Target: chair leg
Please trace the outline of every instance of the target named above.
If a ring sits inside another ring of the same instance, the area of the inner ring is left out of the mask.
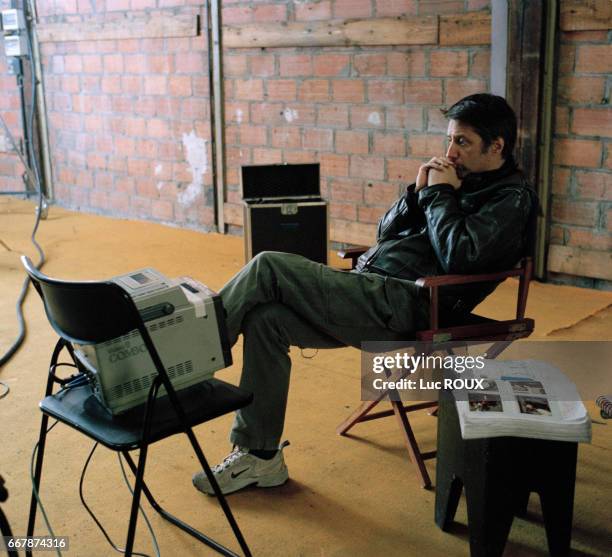
[[[221,554],[230,557],[240,557],[235,552],[217,542],[200,531],[194,528],[163,508],[154,497],[147,485],[143,479],[142,486],[142,490],[151,505],[163,518]],[[226,517],[244,553],[245,557],[251,557],[251,553],[227,504],[225,497],[221,492],[217,482],[206,460],[204,458],[204,464],[201,463],[205,471],[208,470],[212,477],[211,484],[218,489],[218,499],[224,511],[227,509]],[[128,452],[124,450],[123,455],[133,474],[137,475],[137,468],[133,460]]]
[[[431,488],[431,481],[422,456],[412,429],[406,415],[406,411],[401,403],[393,400],[391,403],[400,428],[403,434],[411,461],[417,466],[423,489],[427,489]]]
[[[140,449],[138,464],[135,474],[136,477],[134,486],[127,537],[125,548],[125,557],[131,557],[134,543],[141,494],[144,482],[144,473],[148,449],[148,445],[143,445]]]
[[[380,401],[379,399],[374,401],[366,401],[361,404],[346,420],[339,425],[336,429],[337,434],[342,435],[346,435],[349,430],[356,424],[363,420],[363,417],[367,415]]]
[[[34,473],[34,484],[31,495],[27,532],[26,536],[30,537],[34,535],[35,522],[38,504],[34,489],[39,493],[42,473],[42,469],[47,433],[48,423],[49,419],[47,415],[43,413],[41,421],[41,425],[39,435],[38,447]],[[26,556],[31,557],[33,551],[29,550],[26,550]]]

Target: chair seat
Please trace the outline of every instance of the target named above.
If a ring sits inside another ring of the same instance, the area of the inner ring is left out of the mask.
[[[144,415],[144,405],[137,406],[118,416],[112,416],[96,398],[88,384],[54,394],[43,399],[39,405],[42,411],[52,417],[78,430],[107,447],[115,451],[136,449],[140,444]],[[177,395],[186,416],[187,425],[193,426],[246,406],[252,401],[253,395],[223,381],[212,379],[178,391]],[[183,430],[168,397],[164,396],[156,400],[152,420],[149,442],[152,443]]]

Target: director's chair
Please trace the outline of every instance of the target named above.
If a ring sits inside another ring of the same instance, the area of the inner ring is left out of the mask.
[[[38,503],[36,495],[40,487],[49,417],[53,418],[77,430],[110,449],[122,453],[135,477],[125,552],[126,557],[132,555],[141,493],[143,492],[151,505],[163,518],[223,555],[232,556],[238,555],[168,512],[155,500],[144,478],[148,446],[177,433],[185,433],[211,485],[244,555],[251,556],[250,551],[210,468],[192,427],[243,407],[251,402],[253,395],[220,380],[213,379],[176,391],[173,387],[144,321],[129,294],[114,282],[72,282],[53,279],[42,274],[27,257],[23,256],[22,262],[35,288],[42,299],[49,322],[60,337],[52,354],[44,399],[38,404],[43,414],[41,424],[27,531],[27,536],[33,536]],[[96,344],[120,337],[134,330],[139,332],[150,356],[156,374],[151,383],[146,403],[114,417],[99,402],[88,383],[70,387],[76,376],[62,378],[57,374],[60,355],[65,348],[77,369],[80,363],[71,344]],[[129,452],[139,448],[138,460],[136,465]],[[157,395],[163,385],[168,395],[157,400]],[[62,387],[53,392],[56,384]]]
[[[450,343],[457,341],[468,344],[492,343],[486,354],[486,358],[496,358],[512,341],[529,336],[534,328],[534,320],[524,317],[533,266],[532,258],[528,256],[523,258],[516,268],[499,272],[473,275],[444,275],[419,278],[415,284],[429,290],[430,302],[429,329],[417,331],[405,340],[414,343],[415,341],[424,346],[427,353],[431,353],[441,350],[448,350]],[[459,318],[440,314],[439,297],[439,289],[446,286],[484,282],[495,282],[502,281],[510,277],[517,277],[519,281],[515,317],[507,320],[496,320],[470,313]],[[344,421],[337,427],[336,432],[344,437],[351,428],[358,423],[395,415],[407,448],[410,459],[417,467],[419,479],[423,487],[427,489],[431,488],[431,480],[424,461],[436,457],[436,451],[421,452],[408,417],[409,412],[437,407],[438,402],[430,401],[407,404],[401,403],[398,392],[386,391],[374,400],[364,402]],[[359,257],[368,248],[356,247],[337,252],[340,258],[351,262],[351,267],[354,268]],[[390,398],[391,409],[370,413],[381,401]]]

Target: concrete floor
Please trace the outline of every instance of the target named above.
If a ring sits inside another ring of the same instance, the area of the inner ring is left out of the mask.
[[[228,499],[254,555],[319,557],[468,556],[465,503],[462,499],[453,533],[442,533],[433,522],[434,492],[420,489],[393,418],[358,426],[352,439],[338,437],[333,429],[359,402],[359,351],[349,348],[321,352],[309,360],[293,349],[294,368],[285,435],[293,444],[285,450],[291,478],[285,486],[267,490],[249,489]],[[43,269],[49,275],[69,279],[105,278],[151,265],[168,276],[190,275],[217,290],[244,263],[242,238],[200,233],[141,222],[132,222],[76,213],[52,207],[37,236],[49,260]],[[3,507],[15,534],[24,535],[30,490],[29,465],[41,418],[36,404],[43,393],[48,360],[56,338],[46,320],[40,300],[30,292],[24,309],[29,330],[26,342],[13,360],[0,371],[0,379],[11,387],[10,395],[0,401],[0,472],[11,495]],[[56,535],[70,536],[70,556],[104,556],[113,554],[78,500],[78,478],[92,444],[61,424],[50,433],[41,495]],[[602,422],[593,403],[586,401],[594,420],[592,444],[580,446],[573,537],[574,555],[609,555],[612,551],[611,471],[612,423]],[[533,283],[527,314],[536,319],[536,339],[612,339],[612,293]],[[191,476],[198,468],[184,438],[176,437],[152,446],[146,476],[163,504],[230,547],[237,547],[214,499],[198,494],[191,485]],[[4,351],[16,333],[14,305],[23,277],[18,257],[22,253],[36,255],[28,239],[34,219],[34,204],[3,197],[0,201],[0,314],[0,351]],[[85,496],[114,539],[123,545],[130,495],[123,482],[115,455],[101,448],[96,452],[85,481]],[[530,503],[528,520],[515,519],[505,554],[512,556],[547,555],[539,502],[533,496]],[[212,553],[166,523],[145,504],[163,554],[207,555]],[[196,428],[210,463],[217,463],[228,451],[227,434],[232,417],[228,416]],[[512,314],[516,284],[508,280],[480,309],[491,316]],[[410,418],[424,450],[434,449],[436,420],[420,412]],[[218,373],[219,378],[238,383],[242,351],[234,349],[234,366]],[[136,549],[153,556],[149,535],[140,519]],[[39,513],[37,534],[46,533]],[[430,474],[435,475],[435,461],[427,461]]]

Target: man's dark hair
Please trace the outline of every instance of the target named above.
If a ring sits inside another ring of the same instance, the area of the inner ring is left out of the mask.
[[[501,137],[504,141],[504,146],[501,154],[505,161],[511,158],[517,138],[517,119],[514,111],[509,105],[504,98],[492,94],[480,93],[467,96],[456,103],[447,110],[443,112],[447,119],[457,120],[473,128],[483,141],[483,149],[488,148],[496,138]]]

